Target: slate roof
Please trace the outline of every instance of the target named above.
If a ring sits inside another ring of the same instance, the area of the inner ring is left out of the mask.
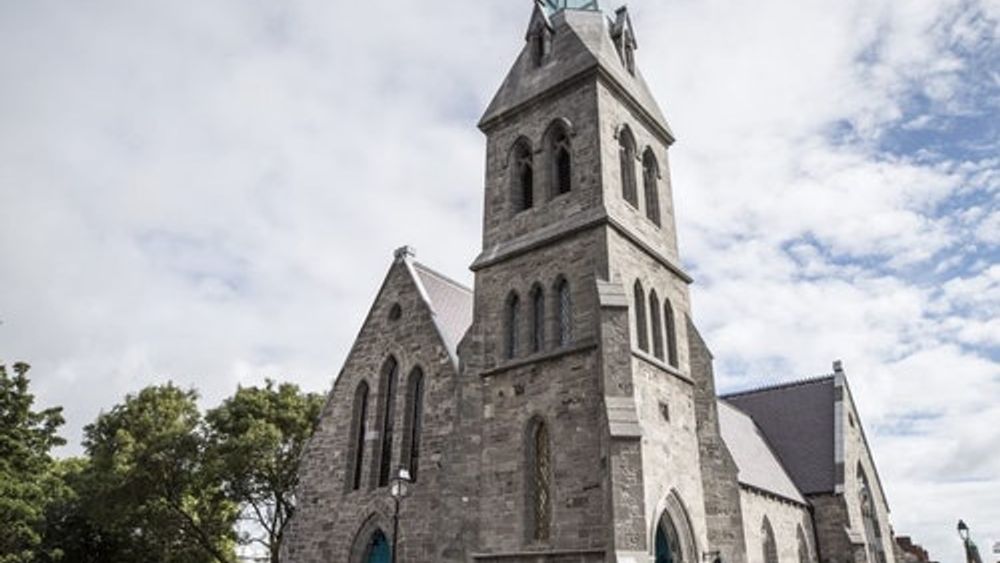
[[[752,418],[724,401],[719,401],[719,422],[721,435],[727,446],[739,470],[738,479],[740,483],[805,505],[805,500],[780,462]]]
[[[473,291],[461,284],[419,263],[413,262],[412,266],[415,274],[415,279],[422,289],[440,332],[445,340],[453,359],[458,360],[457,347],[472,323],[473,315]]]
[[[553,15],[552,22],[555,29],[552,50],[554,60],[539,69],[535,68],[528,47],[523,50],[480,121],[481,126],[530,101],[549,90],[564,84],[578,75],[598,67],[602,69],[649,114],[650,118],[673,139],[673,135],[663,113],[638,69],[635,76],[630,75],[625,68],[611,39],[609,24],[605,15],[598,11],[566,10]]]
[[[721,396],[723,400],[751,417],[760,430],[799,490],[805,495],[835,492],[836,479],[834,423],[835,388],[833,375],[819,378]]]

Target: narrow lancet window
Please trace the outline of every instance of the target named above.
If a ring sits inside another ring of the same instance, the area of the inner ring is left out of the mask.
[[[530,455],[529,462],[530,472],[529,495],[530,514],[532,519],[531,534],[531,539],[535,541],[544,541],[549,539],[551,524],[551,462],[550,439],[548,429],[544,422],[536,421],[531,429],[529,449]]]
[[[424,377],[423,371],[418,367],[413,370],[409,376],[407,396],[407,421],[405,457],[406,466],[409,470],[412,481],[416,482],[418,476],[420,452],[420,443],[423,415]]]
[[[763,558],[764,563],[778,563],[777,547],[773,529],[767,518],[765,518],[762,528],[761,536],[763,540],[762,544]]]
[[[517,357],[519,353],[520,305],[519,297],[516,293],[512,293],[508,298],[505,307],[505,354],[507,359],[512,359]]]
[[[635,172],[636,150],[635,141],[630,130],[627,127],[622,129],[619,135],[619,145],[620,167],[622,187],[622,192],[624,199],[634,207],[638,208],[639,206]]]
[[[569,136],[565,126],[557,121],[552,127],[549,133],[549,152],[551,159],[551,183],[552,187],[550,191],[552,197],[570,192],[572,188],[572,154]]]
[[[648,339],[648,322],[646,313],[645,294],[642,286],[640,282],[636,281],[634,288],[634,302],[637,344],[640,350],[649,352]]]
[[[557,297],[557,313],[556,317],[557,325],[557,335],[559,346],[564,347],[568,346],[572,340],[572,321],[573,323],[570,288],[568,282],[565,278],[561,278],[557,283],[556,287]]]
[[[545,299],[544,292],[540,286],[536,286],[532,291],[532,351],[536,353],[543,351],[545,346]]]
[[[398,364],[394,358],[389,358],[383,370],[382,395],[382,405],[383,413],[381,443],[381,454],[379,466],[378,487],[388,486],[392,468],[392,451],[395,420],[395,394],[398,376]]]
[[[661,224],[660,207],[658,190],[659,168],[657,161],[652,149],[646,149],[643,159],[643,170],[646,212],[647,217],[659,227]]]
[[[531,147],[525,140],[520,140],[515,147],[513,155],[514,159],[513,189],[514,207],[517,212],[531,209],[534,205],[534,177],[533,154]]]
[[[364,461],[365,447],[365,436],[367,424],[367,417],[369,388],[367,383],[363,381],[356,388],[353,408],[351,441],[352,453],[348,473],[350,477],[350,490],[358,490],[361,485]]]
[[[659,359],[664,359],[664,354],[663,333],[660,315],[660,303],[655,290],[652,290],[649,301],[651,319],[652,335],[652,346],[654,356]]]
[[[677,335],[675,314],[671,303],[668,299],[664,301],[664,320],[666,337],[667,353],[667,358],[669,365],[675,368],[679,368],[679,363],[677,343]]]

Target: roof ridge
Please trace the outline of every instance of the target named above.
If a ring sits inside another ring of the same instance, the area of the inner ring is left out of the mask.
[[[834,374],[828,374],[774,384],[771,384],[732,393],[723,394],[718,397],[726,400],[730,399],[764,392],[783,390],[833,380],[835,376]]]
[[[457,289],[461,290],[470,294],[474,294],[474,290],[448,276],[441,273],[419,262],[413,261],[414,266],[426,273],[432,275],[445,282],[453,286]]]

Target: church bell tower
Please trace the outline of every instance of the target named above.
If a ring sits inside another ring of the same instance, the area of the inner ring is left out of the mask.
[[[465,374],[478,388],[481,444],[477,549],[487,561],[696,561],[707,546],[696,409],[699,382],[692,372],[688,348],[689,282],[679,260],[668,159],[674,136],[640,72],[636,34],[627,8],[606,13],[596,0],[536,0],[525,36],[524,46],[478,125],[487,138],[483,247],[472,267],[476,277],[474,322],[460,350]]]

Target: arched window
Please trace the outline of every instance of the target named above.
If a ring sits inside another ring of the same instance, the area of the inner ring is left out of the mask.
[[[545,299],[544,292],[541,286],[536,285],[532,290],[531,294],[532,306],[532,337],[531,339],[532,351],[536,353],[544,350],[545,344]]]
[[[530,37],[532,61],[536,68],[542,66],[546,61],[551,51],[551,33],[548,29],[542,28],[534,32]]]
[[[531,527],[530,539],[537,541],[549,540],[551,524],[551,478],[552,472],[551,461],[550,438],[547,425],[540,420],[536,420],[530,425],[528,450],[529,454],[528,465],[529,469],[528,500],[530,509]]]
[[[669,365],[675,368],[679,368],[679,363],[677,343],[677,335],[675,314],[671,302],[667,298],[664,302],[664,320],[666,337],[667,353],[667,358]]]
[[[570,192],[572,188],[572,153],[569,134],[563,122],[557,121],[550,128],[548,135],[548,152],[551,158],[550,173],[551,180],[550,196],[553,197]]]
[[[859,498],[866,539],[871,560],[875,563],[881,563],[885,561],[881,529],[879,525],[878,516],[868,478],[860,463],[857,469],[859,484]]]
[[[660,315],[660,303],[655,290],[653,290],[650,296],[649,303],[651,319],[653,352],[654,356],[659,359],[664,360],[663,333]]]
[[[418,477],[420,450],[420,443],[423,415],[424,375],[420,367],[416,367],[410,374],[408,380],[406,421],[407,419],[407,428],[404,437],[404,458],[412,481],[416,482]]]
[[[658,193],[659,166],[651,147],[645,151],[643,158],[643,171],[646,213],[647,217],[658,226],[661,226],[660,207]]]
[[[620,166],[623,198],[634,207],[639,208],[635,171],[636,149],[635,141],[630,129],[624,127],[619,134],[619,146]]]
[[[382,413],[383,415],[382,424],[378,487],[388,486],[392,467],[392,452],[395,418],[395,394],[398,376],[398,362],[393,358],[389,358],[383,368],[381,388]]]
[[[557,312],[556,316],[557,328],[557,340],[560,347],[568,346],[572,340],[572,324],[573,322],[571,296],[569,282],[564,278],[560,278],[556,285]]]
[[[778,563],[777,547],[773,529],[768,519],[765,517],[762,527],[761,535],[762,539],[763,563]]]
[[[358,490],[361,485],[364,461],[365,447],[365,437],[367,422],[369,387],[366,381],[362,381],[357,387],[355,393],[353,407],[351,437],[351,452],[347,474],[349,479],[348,483],[351,490]]]
[[[800,524],[797,528],[798,559],[799,563],[810,563],[809,549],[805,534],[801,525]]]
[[[380,530],[376,530],[369,541],[366,547],[362,561],[364,563],[389,563],[392,557],[390,545],[384,533]]]
[[[533,152],[527,140],[521,139],[516,144],[513,151],[513,171],[512,180],[514,207],[516,212],[527,210],[532,208],[534,204],[534,175]]]
[[[648,323],[646,314],[645,295],[641,282],[636,281],[634,287],[634,295],[635,317],[637,342],[640,350],[649,352],[648,339]]]
[[[519,352],[520,308],[520,301],[517,293],[511,293],[508,298],[506,303],[505,320],[505,354],[508,360],[518,357]]]

